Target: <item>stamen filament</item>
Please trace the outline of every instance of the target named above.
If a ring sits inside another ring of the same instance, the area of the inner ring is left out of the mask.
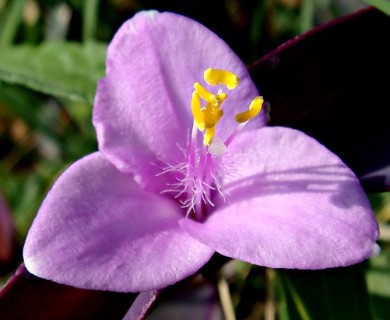
[[[201,181],[204,174],[205,162],[205,155],[204,150],[202,147],[199,152],[199,161],[198,168],[196,176],[197,178],[194,182],[194,188],[195,188],[194,192],[195,196],[194,201],[195,201],[194,208],[195,214],[200,221],[202,218],[202,203],[204,190],[202,187],[201,183],[198,182]]]
[[[248,122],[243,122],[245,123],[240,123],[229,136],[225,141],[224,143],[227,148],[233,140],[246,124]]]

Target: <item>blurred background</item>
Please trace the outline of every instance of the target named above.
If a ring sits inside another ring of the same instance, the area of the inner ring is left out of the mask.
[[[0,199],[0,286],[22,261],[21,249],[27,232],[42,200],[55,179],[70,163],[97,149],[95,134],[91,121],[93,98],[97,80],[104,75],[105,52],[109,41],[122,23],[139,11],[151,9],[176,12],[190,17],[202,23],[223,38],[248,66],[285,41],[323,23],[366,7],[366,3],[356,0],[212,0],[173,0],[169,1],[147,0],[67,0],[0,0]],[[289,304],[294,304],[298,318],[305,318],[305,312],[298,305],[307,303],[294,294],[294,287],[303,282],[312,284],[310,294],[316,295],[316,290],[325,290],[335,284],[327,284],[330,277],[343,284],[358,284],[359,293],[370,309],[374,306],[376,319],[390,319],[390,292],[389,259],[382,255],[369,265],[356,266],[342,273],[302,274],[298,272],[291,277],[287,273],[251,267],[241,263],[234,264],[228,273],[231,277],[229,285],[238,318],[260,319],[264,309],[266,292],[272,291],[272,302],[277,300],[278,316],[283,319],[294,319],[293,313],[289,308]],[[384,204],[385,195],[376,195],[371,198],[379,216],[386,220],[390,215],[390,208]],[[329,296],[333,291],[328,291],[324,293],[324,303],[330,303]],[[364,279],[360,277],[363,269]]]

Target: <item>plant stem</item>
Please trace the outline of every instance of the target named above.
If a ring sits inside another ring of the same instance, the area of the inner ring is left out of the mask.
[[[231,298],[227,281],[226,280],[222,275],[218,280],[218,284],[217,285],[221,304],[223,313],[226,320],[236,320]]]
[[[83,28],[82,32],[83,36],[83,41],[86,42],[94,39],[97,27],[98,16],[99,0],[87,0],[84,2],[83,15]]]

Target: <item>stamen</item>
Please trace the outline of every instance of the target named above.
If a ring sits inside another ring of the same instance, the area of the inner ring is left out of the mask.
[[[249,107],[249,110],[246,111],[241,113],[236,114],[235,118],[238,123],[243,123],[253,118],[260,112],[264,101],[263,97],[259,96],[252,101]]]
[[[222,104],[226,99],[227,97],[227,94],[220,90],[217,95],[217,97],[219,108]]]
[[[211,128],[206,128],[206,131],[205,131],[203,143],[208,146],[211,144],[215,134],[215,126]]]
[[[211,93],[198,82],[195,82],[194,84],[194,88],[195,90],[199,95],[202,99],[214,106],[217,106],[218,104],[218,100],[217,96]]]
[[[168,174],[176,176],[176,181],[167,183],[166,188],[160,192],[173,194],[173,198],[177,199],[186,210],[186,218],[191,214],[199,221],[205,218],[207,211],[207,206],[214,206],[214,194],[218,192],[225,201],[225,195],[218,180],[220,173],[220,168],[217,157],[223,155],[234,138],[250,119],[254,117],[260,112],[264,99],[257,96],[251,103],[247,111],[237,114],[235,118],[239,123],[237,127],[225,142],[216,136],[217,126],[223,115],[222,105],[227,97],[227,93],[223,92],[223,87],[217,88],[216,93],[212,93],[197,81],[194,85],[191,102],[191,109],[194,120],[186,150],[179,147],[184,153],[185,161],[177,164],[166,164],[158,175]],[[206,84],[213,86],[221,85],[226,86],[230,91],[238,85],[239,80],[237,76],[229,71],[209,68],[203,73]],[[198,132],[203,132],[203,144],[199,147]]]
[[[225,70],[209,68],[204,73],[204,81],[210,85],[215,86],[220,84],[224,85],[230,90],[234,89],[238,85],[239,79],[236,75],[230,72]]]
[[[202,111],[204,122],[206,128],[210,128],[215,127],[223,115],[223,110],[221,110],[217,107],[214,107],[210,105],[206,105],[206,109]]]
[[[201,108],[201,101],[200,96],[195,90],[192,95],[191,106],[192,112],[194,119],[196,125],[200,131],[203,131],[205,128],[205,123],[203,115]]]

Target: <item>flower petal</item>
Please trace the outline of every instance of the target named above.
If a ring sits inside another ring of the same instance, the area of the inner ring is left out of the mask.
[[[187,220],[180,221],[181,226],[195,238],[224,255],[265,266],[283,268],[315,269],[350,265],[372,256],[377,247],[378,227],[366,196],[362,190],[356,177],[342,162],[339,158],[313,139],[296,130],[278,127],[269,127],[241,134],[231,145],[225,165],[230,167],[232,174],[226,174],[222,182],[223,187],[228,195],[225,205],[220,199],[217,211],[203,224]]]
[[[24,249],[25,265],[30,272],[40,277],[81,288],[107,290],[124,292],[131,291],[141,291],[164,287],[195,273],[211,256],[214,251],[195,240],[179,228],[178,221],[181,215],[179,207],[168,199],[141,190],[133,179],[119,171],[98,152],[82,159],[69,168],[57,181],[43,203],[27,237]]]
[[[178,160],[184,159],[180,147],[185,148],[193,123],[190,105],[194,82],[203,80],[203,72],[209,67],[229,69],[240,77],[240,86],[230,93],[224,105],[225,115],[219,129],[225,138],[236,125],[233,114],[247,109],[251,101],[258,93],[244,65],[223,40],[202,25],[188,18],[171,13],[160,13],[152,11],[140,13],[125,23],[116,34],[108,49],[106,77],[99,82],[96,95],[93,120],[97,133],[100,151],[120,170],[126,172],[137,172],[139,181],[145,186],[153,190],[158,190],[154,177],[159,168],[149,165],[158,161],[176,164]],[[264,117],[254,121],[254,126],[264,125]],[[149,178],[155,182],[148,183]]]

